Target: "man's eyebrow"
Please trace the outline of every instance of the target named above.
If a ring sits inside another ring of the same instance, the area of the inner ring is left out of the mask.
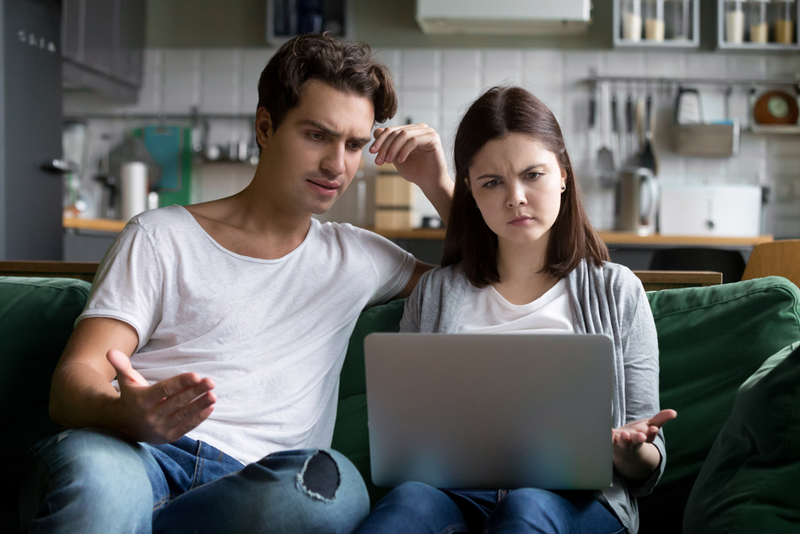
[[[342,137],[342,133],[331,129],[327,127],[321,123],[313,119],[309,119],[302,122],[320,130],[327,135],[331,137],[338,138]],[[355,137],[351,139],[364,145],[370,142],[370,137],[363,138],[361,137]]]

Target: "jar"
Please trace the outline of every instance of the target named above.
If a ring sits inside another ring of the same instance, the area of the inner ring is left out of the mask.
[[[653,41],[663,41],[665,33],[664,10],[664,0],[645,0],[644,8],[645,28],[645,39]]]
[[[725,42],[738,44],[742,43],[744,39],[745,19],[743,6],[743,2],[738,0],[727,0],[725,3]]]
[[[642,23],[641,4],[640,0],[622,0],[622,36],[625,40],[637,42],[641,40],[642,30]]]
[[[692,8],[692,0],[667,0],[665,3],[665,18],[667,22],[667,38],[674,40],[690,40],[692,36],[693,13]]]
[[[796,7],[795,0],[776,0],[775,43],[788,44],[794,43],[794,30]]]
[[[768,10],[768,6],[769,0],[749,0],[749,27],[750,43],[763,44],[768,42],[769,31]]]

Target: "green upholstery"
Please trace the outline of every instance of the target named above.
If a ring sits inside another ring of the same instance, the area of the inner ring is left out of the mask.
[[[800,492],[797,488],[800,477],[800,349],[800,342],[796,342],[771,357],[740,387],[730,416],[717,437],[691,493],[684,518],[684,532],[688,534],[712,532],[716,534],[767,532],[771,534],[796,533],[800,528]]]
[[[364,337],[371,332],[398,332],[405,300],[396,300],[383,305],[367,309],[361,315],[351,336],[346,358],[343,366],[340,383],[338,411],[332,446],[336,450],[348,457],[358,469],[364,479],[373,505],[389,490],[373,486],[371,479],[368,436],[364,354]]]
[[[0,455],[4,482],[0,487],[0,508],[3,526],[16,527],[7,518],[16,517],[20,479],[29,448],[41,439],[58,431],[59,427],[49,419],[48,410],[50,377],[73,328],[74,321],[83,309],[90,287],[87,282],[66,278],[28,278],[0,277],[0,378],[0,405],[3,409],[6,428],[11,429],[0,442]]]
[[[666,425],[665,430],[668,463],[664,475],[654,492],[648,497],[639,499],[641,518],[641,532],[680,532],[684,507],[694,482],[718,433],[729,416],[738,387],[770,356],[787,345],[800,339],[800,290],[785,278],[769,277],[736,283],[700,288],[677,289],[648,293],[658,333],[660,356],[660,400],[662,408],[676,408],[679,417]]]

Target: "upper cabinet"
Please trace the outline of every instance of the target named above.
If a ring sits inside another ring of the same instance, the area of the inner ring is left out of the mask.
[[[135,103],[142,79],[145,21],[145,0],[62,0],[62,24],[63,84],[67,87],[95,90],[114,100],[125,103]]]
[[[425,33],[440,34],[484,34],[507,35],[565,34],[582,32],[586,30],[591,21],[591,0],[538,0],[534,2],[527,0],[417,0],[416,14],[417,22]]]
[[[351,30],[351,25],[347,0],[266,0],[266,40],[269,45],[278,46],[297,35],[328,31],[340,37],[347,37]]]
[[[695,48],[699,47],[699,0],[614,0],[613,7],[614,47],[666,47]]]
[[[770,50],[798,50],[798,27],[799,3],[795,0],[717,0],[718,4],[717,34],[718,38],[717,46],[721,49],[730,49],[741,50],[750,49],[763,51]]]

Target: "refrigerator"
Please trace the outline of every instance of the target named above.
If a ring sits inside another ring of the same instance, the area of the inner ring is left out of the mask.
[[[61,2],[57,0],[0,0],[0,73],[0,210],[0,260],[62,260],[62,221],[63,171],[66,167],[62,159],[62,108],[60,28],[61,24]]]

